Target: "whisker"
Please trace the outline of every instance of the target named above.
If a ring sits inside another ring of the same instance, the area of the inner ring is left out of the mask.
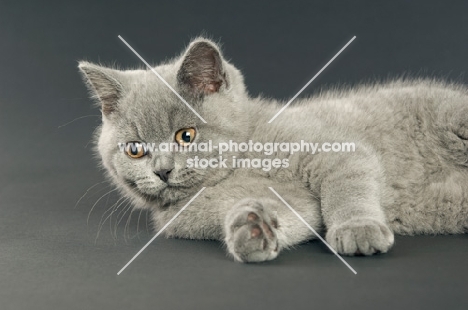
[[[89,117],[101,117],[101,115],[86,115],[84,116],[78,117],[66,123],[59,126],[58,125],[58,129],[59,129],[63,127],[72,123],[77,120]]]
[[[117,238],[117,229],[119,225],[124,218],[127,213],[130,209],[132,209],[133,206],[131,204],[126,206],[129,206],[124,209],[125,210],[120,218],[121,219],[118,219],[119,215],[123,212],[120,212],[117,216],[118,221],[116,223],[114,226],[115,230],[115,235]]]
[[[149,233],[148,222],[148,212],[145,212],[145,218],[146,228],[146,232]]]
[[[89,225],[89,222],[90,216],[93,210],[99,201],[104,197],[117,190],[119,189],[116,188],[108,192],[103,195],[95,202],[90,211],[88,214],[87,221],[87,225]]]
[[[127,234],[125,233],[128,233],[128,236],[130,240],[130,234],[128,230],[130,228],[129,226],[133,212],[135,211],[135,207],[134,209],[133,207],[129,215],[125,225],[124,228],[124,240],[127,240]]]
[[[95,242],[96,242],[105,223],[112,215],[118,208],[121,204],[122,204],[129,198],[125,197],[121,197],[118,201],[105,211],[101,217],[101,219],[98,226],[98,231],[96,235]],[[106,218],[105,218],[103,222],[102,220],[106,213],[110,211],[111,210],[112,210]],[[120,203],[118,202],[121,201]]]
[[[93,142],[94,140],[94,138],[90,138],[92,139],[89,139],[84,148],[87,148],[89,144]],[[93,132],[92,136],[95,136],[97,131],[100,129],[98,128],[100,127],[96,128]]]
[[[116,205],[118,209],[117,203],[118,204],[123,200],[127,199],[125,197],[121,197],[110,207],[102,214],[98,227],[99,228],[103,226],[105,222],[109,217],[109,216],[105,218],[104,222],[102,222],[103,219],[106,214],[110,211],[112,212],[109,215],[115,210],[116,210]]]
[[[140,237],[139,236],[139,227],[141,215],[143,211],[143,209],[140,209],[139,215],[138,218],[137,225],[136,236]]]
[[[104,183],[108,182],[106,181],[101,181],[103,182],[99,182],[95,184],[88,188],[85,192],[79,199],[76,203],[74,207],[74,209],[76,208],[83,198],[87,195],[89,191],[98,185]]]
[[[117,215],[116,218],[114,225],[113,226],[111,221],[110,220],[109,226],[110,232],[114,240],[117,240],[118,236],[117,233],[117,229],[118,223],[120,223],[119,219],[119,215],[125,210],[128,210],[129,205],[131,205],[131,202],[130,199],[120,211]]]
[[[114,232],[112,228],[113,228],[112,221],[112,216],[119,208],[122,205],[126,202],[125,206],[120,210],[119,214],[121,214],[123,210],[126,210],[128,206],[131,202],[130,200],[126,200],[119,204],[112,213],[110,217],[109,225],[110,233],[115,242],[115,239],[116,241],[118,237],[116,231]],[[118,216],[120,215],[117,215],[116,218],[116,222],[117,224]],[[116,225],[115,223],[114,226]]]

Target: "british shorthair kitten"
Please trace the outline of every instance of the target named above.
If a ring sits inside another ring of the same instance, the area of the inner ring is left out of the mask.
[[[131,198],[135,208],[150,208],[156,229],[161,228],[204,187],[207,187],[166,229],[167,236],[194,239],[216,239],[224,241],[235,260],[243,262],[257,262],[274,259],[283,249],[316,237],[299,219],[269,188],[273,189],[316,230],[324,234],[326,240],[338,253],[348,255],[369,255],[387,252],[394,244],[394,234],[446,234],[465,233],[468,228],[468,89],[464,86],[428,80],[399,80],[383,84],[361,86],[354,89],[333,90],[305,99],[299,99],[269,124],[270,119],[283,107],[284,103],[262,98],[251,98],[247,93],[241,72],[224,59],[217,44],[207,39],[197,37],[180,56],[154,68],[193,108],[206,122],[193,113],[151,70],[118,70],[80,61],[79,67],[91,92],[101,107],[102,124],[97,132],[97,149],[109,178],[122,194]],[[221,153],[216,147],[165,151],[149,148],[150,143],[159,146],[166,144],[183,146],[198,145],[230,145]],[[293,152],[284,145],[298,145],[305,142],[321,146],[323,150]],[[276,146],[272,152],[260,152],[239,148],[249,144]],[[330,145],[340,146],[352,143],[353,151],[327,151]]]

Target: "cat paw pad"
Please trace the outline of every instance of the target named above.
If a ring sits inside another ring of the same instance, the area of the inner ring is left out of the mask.
[[[226,244],[229,251],[237,261],[244,262],[259,262],[274,259],[278,254],[278,242],[276,232],[278,226],[275,214],[267,211],[263,207],[258,201],[246,200],[236,205],[227,217],[226,226]]]

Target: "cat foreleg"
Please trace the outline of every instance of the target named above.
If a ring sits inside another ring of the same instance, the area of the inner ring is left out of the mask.
[[[381,206],[382,187],[380,166],[376,158],[371,157],[348,158],[346,162],[342,162],[334,167],[323,180],[321,186],[321,207],[324,223],[327,229],[326,238],[327,242],[341,254],[350,255],[371,255],[378,252],[385,253],[390,249],[394,242],[394,236],[387,224],[384,212]]]

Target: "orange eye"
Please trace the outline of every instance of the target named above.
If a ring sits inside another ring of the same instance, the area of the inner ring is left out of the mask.
[[[175,135],[175,140],[179,145],[183,146],[187,146],[195,139],[196,131],[194,128],[186,128],[178,130]]]
[[[140,158],[146,155],[147,155],[147,151],[143,144],[139,142],[128,142],[125,149],[126,154],[132,158]]]

